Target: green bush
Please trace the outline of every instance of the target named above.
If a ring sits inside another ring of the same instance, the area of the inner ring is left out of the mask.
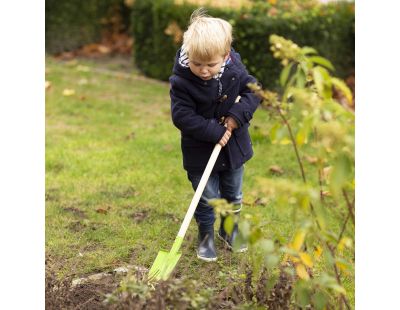
[[[123,0],[92,0],[80,1],[74,0],[66,1],[46,0],[45,7],[45,44],[46,52],[52,54],[75,49],[85,44],[95,42],[99,40],[106,19],[117,5],[123,11],[124,9]],[[128,9],[125,6],[125,11]]]
[[[171,73],[172,68],[176,52],[181,44],[174,43],[173,36],[165,35],[165,30],[171,22],[175,21],[183,31],[186,27],[191,14],[197,7],[192,5],[177,6],[170,0],[154,1],[136,0],[132,10],[132,17],[131,21],[133,34],[135,42],[134,47],[134,55],[135,63],[143,73],[151,77],[163,80],[167,80]],[[210,9],[209,13],[218,16],[222,15],[221,10]]]
[[[264,52],[269,50],[268,39],[271,34],[276,34],[294,40],[300,44],[314,47],[323,56],[331,60],[336,69],[336,75],[343,78],[347,76],[354,68],[354,12],[351,4],[343,3],[326,6],[293,14],[284,14],[277,16],[268,16],[267,7],[263,9],[258,6],[251,9],[244,9],[238,10],[209,8],[208,11],[210,15],[228,20],[234,26],[234,40],[233,47],[241,54],[243,61],[251,73],[257,77],[261,83],[269,88],[277,88],[280,69],[278,60],[274,59],[272,54]],[[176,51],[180,46],[182,42],[175,42],[173,35],[166,35],[165,30],[173,21],[179,26],[181,30],[185,32],[191,13],[198,7],[188,4],[175,6],[172,0],[160,0],[154,1],[136,0],[132,9],[132,29],[135,40],[134,49],[135,63],[142,72],[150,77],[167,80],[171,73]]]

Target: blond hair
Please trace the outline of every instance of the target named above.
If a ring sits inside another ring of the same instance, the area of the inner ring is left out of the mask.
[[[194,58],[203,61],[207,61],[218,55],[221,56],[225,56],[230,50],[232,42],[232,26],[226,21],[220,18],[215,18],[208,15],[203,7],[194,11],[191,16],[189,26],[183,37],[183,47],[189,58]]]

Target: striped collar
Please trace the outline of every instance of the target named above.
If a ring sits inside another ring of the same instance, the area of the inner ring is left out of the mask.
[[[188,68],[189,66],[189,60],[186,52],[184,48],[184,46],[183,45],[180,51],[179,60],[178,59],[179,65],[180,65],[185,68]],[[228,57],[227,61],[224,61],[218,74],[215,75],[211,78],[218,80],[221,78],[227,64],[229,64],[231,60],[230,55],[229,58]]]

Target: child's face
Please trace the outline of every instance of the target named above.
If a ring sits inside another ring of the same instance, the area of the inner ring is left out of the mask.
[[[194,74],[203,80],[210,80],[214,75],[218,74],[224,61],[226,61],[228,57],[229,53],[225,56],[216,56],[211,59],[208,61],[204,61],[198,60],[194,57],[193,59],[189,57],[189,67],[193,74]]]

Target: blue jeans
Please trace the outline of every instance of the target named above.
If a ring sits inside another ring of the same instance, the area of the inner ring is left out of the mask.
[[[196,221],[200,226],[204,227],[213,225],[215,221],[215,216],[214,209],[208,203],[209,200],[219,198],[225,199],[230,203],[240,205],[242,201],[242,189],[244,166],[237,169],[217,172],[212,172],[194,214]],[[196,190],[202,176],[202,173],[196,174],[188,173],[188,179],[191,181],[193,189]]]

